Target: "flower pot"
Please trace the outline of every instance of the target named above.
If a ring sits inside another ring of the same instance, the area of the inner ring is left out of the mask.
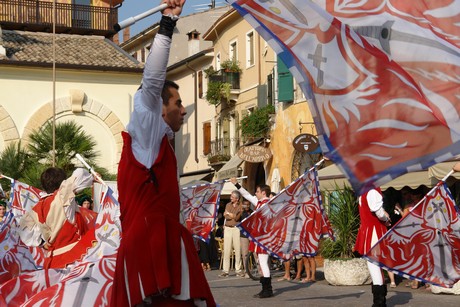
[[[361,258],[354,258],[350,259],[342,259],[338,260],[324,259],[324,275],[327,282],[332,285],[360,285],[369,284],[372,282],[367,266],[367,261]]]

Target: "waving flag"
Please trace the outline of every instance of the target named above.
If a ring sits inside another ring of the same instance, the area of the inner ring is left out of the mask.
[[[20,218],[26,211],[31,209],[39,199],[39,194],[41,190],[13,179],[10,200],[9,199],[11,209],[6,214],[3,221],[0,225],[0,284],[18,276],[25,272],[31,272],[42,268],[44,263],[44,252],[42,248],[36,247],[27,247],[20,239],[18,231],[18,222]]]
[[[460,218],[458,209],[446,184],[441,181],[435,188],[433,192],[428,195],[389,231],[377,242],[365,256],[368,260],[405,277],[444,287],[452,287],[455,282],[460,280]]]
[[[209,241],[211,232],[214,227],[219,207],[220,194],[223,187],[224,182],[219,182],[215,183],[186,187],[181,189],[181,214],[184,226],[188,229],[193,236],[202,240],[208,243]]]
[[[24,213],[31,210],[31,209],[40,199],[40,195],[46,193],[39,189],[16,180],[13,180],[11,186],[10,200],[11,208],[14,214],[17,221],[21,218]]]
[[[0,290],[0,302],[12,306],[39,306],[45,302],[53,306],[109,306],[117,252],[120,241],[121,225],[119,219],[120,212],[117,200],[113,197],[113,193],[109,188],[102,202],[102,206],[97,218],[95,229],[96,243],[88,252],[82,261],[63,270],[48,269],[50,287],[46,286],[44,270],[26,273],[1,285]]]
[[[286,260],[290,259],[293,255],[300,254],[314,256],[317,252],[320,238],[324,236],[334,237],[329,222],[322,205],[316,171],[317,170],[313,169],[305,173],[278,194],[267,203],[237,225],[242,231],[246,235],[257,244],[275,256]]]
[[[426,1],[417,1],[416,5],[409,1],[322,1],[333,14],[339,11],[347,22],[356,15],[362,16],[368,14],[367,23],[355,31],[312,1],[298,0],[263,1],[242,0],[228,0],[233,6],[265,39],[289,68],[308,100],[323,151],[327,157],[336,162],[349,179],[355,190],[361,193],[390,181],[406,172],[424,169],[437,162],[443,161],[460,153],[459,97],[458,88],[460,82],[459,15],[459,0],[441,1],[427,5],[428,11],[421,9]],[[400,52],[397,59],[408,58],[404,66],[395,61],[399,45],[409,48]],[[372,22],[380,22],[381,30],[372,32]],[[380,41],[369,43],[375,33],[382,35]],[[389,24],[385,18],[391,17],[394,22]],[[368,34],[367,39],[357,33]],[[416,12],[410,15],[408,10]],[[430,31],[431,35],[425,36]]]

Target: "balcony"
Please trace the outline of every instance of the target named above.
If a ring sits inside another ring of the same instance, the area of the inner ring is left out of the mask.
[[[116,33],[112,27],[118,22],[118,8],[112,8],[62,3],[56,3],[56,33],[64,33],[86,35],[99,35],[107,37],[111,37]],[[28,0],[2,0],[0,3],[0,24],[3,29],[10,30],[19,30],[37,32],[52,32],[53,22],[53,3],[51,2]]]
[[[222,69],[220,72],[209,76],[209,82],[214,82],[229,83],[231,89],[240,89],[240,72],[228,72]]]
[[[218,164],[222,164],[228,161],[232,156],[236,154],[239,148],[239,138],[222,138],[211,141],[211,151],[208,157],[208,163],[211,165]]]

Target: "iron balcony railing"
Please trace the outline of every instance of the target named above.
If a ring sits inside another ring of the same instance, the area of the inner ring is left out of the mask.
[[[212,161],[212,157],[217,157],[213,160],[220,160],[214,162],[224,162],[229,160],[232,156],[236,154],[240,146],[239,143],[239,138],[222,138],[211,141],[211,151],[208,156]]]
[[[86,34],[101,35],[108,37],[115,34],[113,27],[118,21],[118,9],[114,8],[62,3],[56,3],[56,33]],[[53,3],[44,1],[32,0],[0,0],[0,24],[3,29],[51,32],[53,23]]]

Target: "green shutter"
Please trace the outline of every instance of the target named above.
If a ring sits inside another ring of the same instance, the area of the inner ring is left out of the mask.
[[[277,63],[278,79],[278,102],[293,102],[294,98],[293,83],[293,78],[287,67],[282,60],[278,57]]]

